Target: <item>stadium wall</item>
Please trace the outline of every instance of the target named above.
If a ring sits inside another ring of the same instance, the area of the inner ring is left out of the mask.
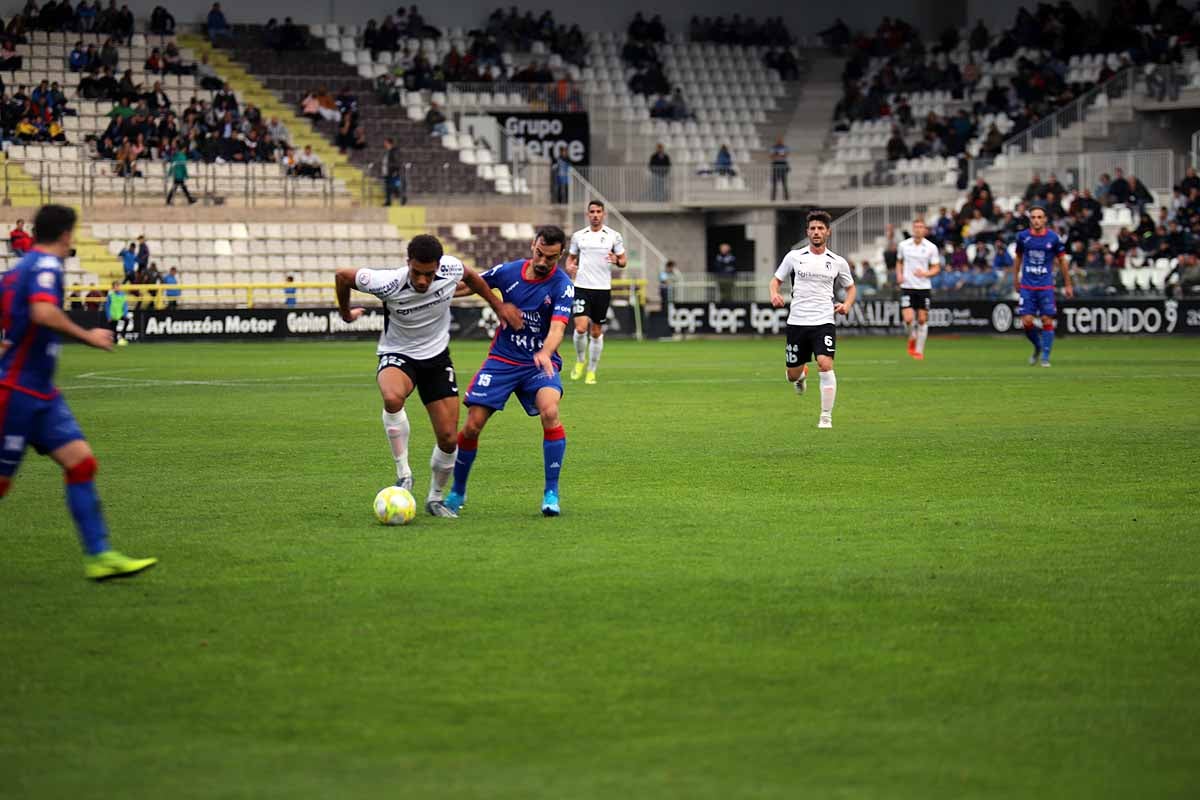
[[[527,4],[517,6],[522,12],[531,8],[536,15],[548,6],[562,22],[577,22],[586,29],[611,30],[624,27],[638,10],[648,16],[659,12],[672,30],[685,30],[691,15],[728,17],[735,12],[759,19],[782,16],[795,36],[810,36],[829,26],[838,15],[853,27],[874,30],[883,16],[898,16],[932,34],[950,24],[961,25],[966,21],[967,0],[946,3],[935,0],[872,0],[842,5],[804,1],[782,4],[768,0],[748,0],[733,7],[722,0],[692,0],[687,4],[674,4],[658,0],[648,3],[631,0],[615,0],[607,3],[577,4]],[[378,0],[330,0],[302,8],[287,0],[257,0],[253,2],[223,2],[223,10],[231,22],[264,22],[271,17],[292,17],[299,23],[360,24],[394,10],[397,4]],[[497,6],[495,0],[450,0],[436,4],[417,4],[428,22],[436,26],[470,28],[482,24]],[[211,7],[211,0],[179,0],[165,4],[180,24],[202,22]],[[160,0],[135,0],[127,4],[140,19],[146,19]],[[23,4],[8,2],[5,18],[19,11]],[[1013,14],[1005,12],[1008,23]],[[996,6],[1011,7],[1006,2]]]

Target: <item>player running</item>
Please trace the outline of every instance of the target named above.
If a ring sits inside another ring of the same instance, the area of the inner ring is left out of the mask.
[[[488,285],[501,291],[505,301],[518,307],[526,325],[519,331],[507,323],[498,330],[487,357],[469,386],[466,397],[467,420],[459,436],[452,489],[444,503],[456,513],[465,503],[469,473],[476,457],[479,435],[494,412],[502,410],[513,392],[529,416],[540,416],[543,429],[543,448],[545,484],[541,512],[546,516],[560,515],[559,478],[565,454],[566,436],[559,415],[559,402],[563,391],[560,372],[562,363],[557,351],[570,319],[574,288],[567,274],[556,267],[567,239],[561,228],[549,226],[540,229],[532,245],[532,258],[498,265],[481,276]]]
[[[1018,312],[1026,335],[1034,347],[1028,363],[1031,367],[1040,361],[1042,367],[1051,367],[1050,356],[1055,334],[1056,301],[1053,269],[1057,260],[1063,275],[1065,296],[1070,299],[1074,295],[1065,245],[1055,232],[1047,229],[1047,216],[1044,207],[1035,206],[1029,211],[1030,229],[1017,233],[1014,266],[1014,284],[1019,287],[1020,303]],[[1039,335],[1034,327],[1034,314],[1041,315],[1042,329]]]
[[[154,558],[133,559],[111,549],[94,479],[97,461],[67,403],[53,384],[63,334],[106,352],[113,350],[113,333],[105,328],[84,329],[73,323],[64,311],[63,263],[72,249],[76,215],[71,208],[49,204],[40,209],[34,220],[34,247],[0,278],[0,328],[5,336],[0,343],[0,498],[7,493],[28,445],[57,462],[64,470],[67,503],[84,549],[84,576],[95,581],[135,575],[157,564]]]
[[[523,322],[515,308],[505,307],[475,271],[463,265],[459,259],[444,254],[441,242],[432,235],[417,235],[409,242],[407,267],[391,270],[343,268],[336,271],[336,298],[342,318],[349,323],[364,315],[364,308],[350,308],[350,292],[353,288],[381,299],[387,319],[377,347],[377,381],[383,401],[383,423],[397,471],[396,485],[411,491],[414,481],[408,458],[409,422],[404,404],[415,388],[425,405],[437,439],[430,461],[432,477],[425,507],[428,514],[443,517],[458,516],[442,503],[445,486],[454,467],[459,404],[455,373],[448,346],[450,338],[450,304],[460,285],[486,299],[502,320],[519,329]]]
[[[583,376],[586,362],[585,384],[597,383],[596,373],[604,344],[603,332],[611,300],[612,266],[627,267],[627,255],[621,234],[605,225],[606,213],[603,202],[593,200],[588,205],[587,214],[589,225],[573,234],[569,246],[566,273],[575,284],[577,294],[573,305],[574,327],[574,342],[577,360],[571,374],[572,381]]]
[[[794,383],[798,395],[805,393],[807,382],[807,362],[815,355],[819,371],[821,395],[821,407],[818,428],[832,428],[832,413],[836,396],[837,384],[833,367],[836,342],[835,313],[845,315],[855,302],[856,288],[848,263],[841,257],[826,248],[832,218],[827,212],[814,210],[807,215],[808,246],[788,252],[770,282],[771,303],[775,308],[783,308],[788,302],[779,292],[783,281],[792,278],[791,308],[787,323],[786,363],[788,380]],[[834,300],[835,285],[846,289],[845,299],[839,303]]]
[[[928,316],[931,305],[931,278],[940,272],[940,258],[937,246],[926,238],[927,230],[923,219],[918,218],[913,221],[913,236],[901,242],[897,249],[896,282],[901,288],[901,308],[908,340],[908,353],[914,359],[923,361],[928,329]],[[915,309],[916,325],[913,325]]]

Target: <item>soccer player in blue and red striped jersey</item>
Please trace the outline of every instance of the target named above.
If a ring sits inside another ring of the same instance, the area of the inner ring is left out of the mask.
[[[562,362],[557,352],[571,318],[574,295],[573,281],[557,265],[567,241],[564,231],[555,226],[540,228],[532,245],[532,257],[497,265],[481,275],[490,287],[500,292],[504,302],[519,310],[525,326],[519,330],[501,323],[487,357],[468,388],[465,402],[469,408],[466,422],[459,435],[452,490],[445,499],[445,505],[457,513],[465,503],[468,475],[476,457],[479,435],[493,413],[502,410],[513,392],[528,415],[539,416],[542,424],[545,486],[541,509],[544,516],[559,516],[559,479],[566,448],[566,437],[559,415],[559,402],[563,392],[561,377]]]
[[[39,211],[34,222],[34,247],[11,269],[0,275],[0,397],[0,498],[7,493],[28,445],[57,462],[64,470],[67,503],[83,545],[85,577],[96,580],[135,575],[157,564],[156,559],[133,559],[112,550],[94,482],[98,462],[65,401],[54,386],[54,375],[61,346],[60,333],[102,350],[113,349],[113,333],[106,328],[82,329],[64,311],[63,263],[71,252],[76,218],[73,209],[50,204]]]
[[[1014,283],[1019,289],[1020,301],[1019,312],[1025,333],[1034,348],[1029,364],[1036,365],[1040,357],[1041,367],[1050,367],[1050,356],[1055,334],[1056,301],[1055,294],[1054,267],[1057,261],[1063,274],[1065,297],[1072,298],[1073,291],[1065,245],[1054,231],[1048,230],[1046,210],[1039,206],[1034,206],[1029,213],[1030,229],[1017,233],[1014,266]],[[1034,327],[1034,315],[1041,315],[1042,327],[1040,334]]]

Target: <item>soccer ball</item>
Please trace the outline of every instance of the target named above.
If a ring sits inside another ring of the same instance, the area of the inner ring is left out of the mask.
[[[380,491],[377,495],[374,502],[374,509],[376,517],[381,523],[388,525],[404,525],[412,521],[416,513],[416,503],[414,498],[408,490],[395,486],[390,486]]]

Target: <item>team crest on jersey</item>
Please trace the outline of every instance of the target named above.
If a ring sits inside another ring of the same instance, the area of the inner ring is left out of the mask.
[[[549,295],[546,295],[542,305],[551,305],[554,303]]]
[[[42,288],[51,289],[56,286],[56,280],[54,274],[47,272],[43,272],[38,275],[37,280],[38,285]]]

